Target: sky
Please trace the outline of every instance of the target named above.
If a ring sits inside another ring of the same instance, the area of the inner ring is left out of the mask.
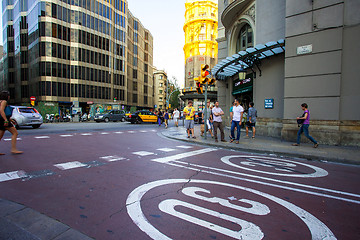
[[[166,71],[169,79],[172,79],[173,75],[178,81],[178,86],[184,86],[184,64],[185,64],[183,48],[185,41],[184,33],[183,31],[185,8],[185,0],[128,0],[129,8],[133,15],[141,21],[144,27],[148,29],[152,33],[154,40],[154,51],[153,55],[154,61],[153,65],[158,69]]]
[[[183,49],[185,40],[183,29],[185,9],[185,0],[128,0],[129,8],[133,15],[140,20],[144,27],[148,29],[152,33],[154,40],[154,49],[153,56],[154,60],[153,64],[157,69],[166,71],[169,79],[176,78],[179,86],[184,86],[184,62],[185,64]],[[0,31],[0,39],[3,40],[2,31]],[[0,17],[0,26],[2,26],[2,17]]]

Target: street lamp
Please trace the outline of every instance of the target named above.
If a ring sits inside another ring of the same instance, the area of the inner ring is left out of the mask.
[[[247,74],[246,70],[242,69],[239,73],[238,76],[239,74],[239,80],[243,80],[246,79],[246,74]]]

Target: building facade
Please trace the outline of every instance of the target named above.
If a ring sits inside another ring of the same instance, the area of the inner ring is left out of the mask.
[[[167,95],[166,93],[167,89],[168,79],[166,72],[164,70],[160,70],[154,69],[154,98],[155,102],[154,107],[155,109],[159,109],[164,110],[166,107],[166,100]]]
[[[58,106],[60,111],[67,112],[73,107],[89,112],[90,106],[97,104],[102,105],[106,104],[124,108],[141,105],[144,107],[152,105],[144,103],[145,97],[140,95],[141,100],[136,103],[132,100],[134,91],[128,92],[129,82],[127,70],[128,64],[128,43],[132,38],[127,35],[127,26],[133,25],[132,16],[128,9],[127,1],[117,0],[107,0],[103,1],[91,0],[87,1],[69,0],[47,1],[31,0],[27,1],[17,0],[3,0],[3,8],[4,76],[4,87],[10,91],[13,104],[24,104],[29,103],[29,96],[35,96],[40,110],[44,109],[48,106]],[[148,62],[152,65],[152,46],[148,46],[149,52]],[[143,41],[141,44],[141,49],[145,48]],[[145,36],[145,29],[140,32]],[[152,40],[147,42],[152,45]],[[145,58],[143,53],[140,58]],[[139,81],[144,81],[142,76]]]
[[[277,0],[272,1],[262,0],[247,0],[243,1],[219,1],[219,64],[212,69],[218,79],[218,98],[228,117],[231,103],[237,97],[246,107],[250,101],[254,102],[258,112],[257,133],[264,135],[295,141],[298,128],[295,118],[302,115],[300,105],[304,102],[308,104],[311,114],[311,134],[322,143],[337,145],[352,145],[359,146],[360,130],[360,110],[355,109],[351,106],[360,104],[360,84],[355,65],[356,57],[360,52],[360,17],[357,13],[360,9],[360,2],[355,0],[315,1]],[[246,73],[246,77],[240,77],[242,72]]]
[[[128,41],[127,70],[127,103],[134,109],[153,109],[154,97],[153,92],[154,92],[153,69],[153,37],[150,32],[150,31],[145,28],[138,19],[133,16],[129,10],[128,15],[128,24],[127,31]]]
[[[195,100],[195,108],[198,102],[200,103],[204,97],[202,95],[196,94],[196,83],[194,78],[199,77],[201,72],[201,65],[206,64],[210,66],[210,68],[214,67],[217,63],[218,49],[218,44],[216,40],[218,35],[218,5],[216,0],[187,0],[185,4],[186,11],[185,14],[185,23],[183,29],[185,33],[185,43],[184,47],[185,61],[185,90],[182,97],[184,99],[190,99]],[[216,88],[214,87],[209,88],[209,93],[214,98],[216,95]]]

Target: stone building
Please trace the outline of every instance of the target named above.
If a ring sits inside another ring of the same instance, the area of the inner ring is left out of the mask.
[[[217,62],[218,48],[218,44],[216,40],[218,33],[217,34],[218,24],[218,8],[216,0],[187,0],[185,4],[186,11],[185,14],[185,21],[184,25],[185,41],[184,49],[185,59],[185,88],[183,92],[182,99],[186,101],[186,100],[190,99],[194,100],[194,105],[197,110],[204,99],[204,96],[196,93],[196,81],[193,79],[200,76],[202,64],[207,64],[211,68],[215,66]],[[216,99],[216,87],[209,87],[209,98]]]
[[[168,80],[167,74],[164,70],[160,70],[154,69],[154,75],[153,73],[154,79],[154,108],[163,110],[166,109],[166,95]]]
[[[228,119],[230,105],[234,98],[238,98],[247,107],[248,103],[253,101],[258,111],[257,133],[264,135],[295,141],[298,128],[295,119],[302,114],[300,106],[304,102],[308,104],[311,115],[311,134],[322,143],[338,145],[360,145],[360,110],[354,106],[360,105],[360,82],[356,69],[357,57],[360,53],[360,2],[355,0],[311,1],[283,0],[244,0],[240,1],[219,1],[219,36],[217,40],[219,44],[219,63],[212,70],[218,79],[218,97]]]

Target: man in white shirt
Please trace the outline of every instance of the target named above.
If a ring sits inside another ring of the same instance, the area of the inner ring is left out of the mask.
[[[237,133],[236,144],[239,144],[241,125],[240,125],[242,121],[243,115],[244,110],[237,99],[235,99],[235,104],[233,107],[233,116],[231,126],[231,134],[232,140],[231,138],[230,142],[233,142],[235,138],[234,129],[237,128]]]
[[[178,121],[180,117],[180,113],[176,107],[173,113],[173,117],[175,122],[175,126],[178,127]]]

